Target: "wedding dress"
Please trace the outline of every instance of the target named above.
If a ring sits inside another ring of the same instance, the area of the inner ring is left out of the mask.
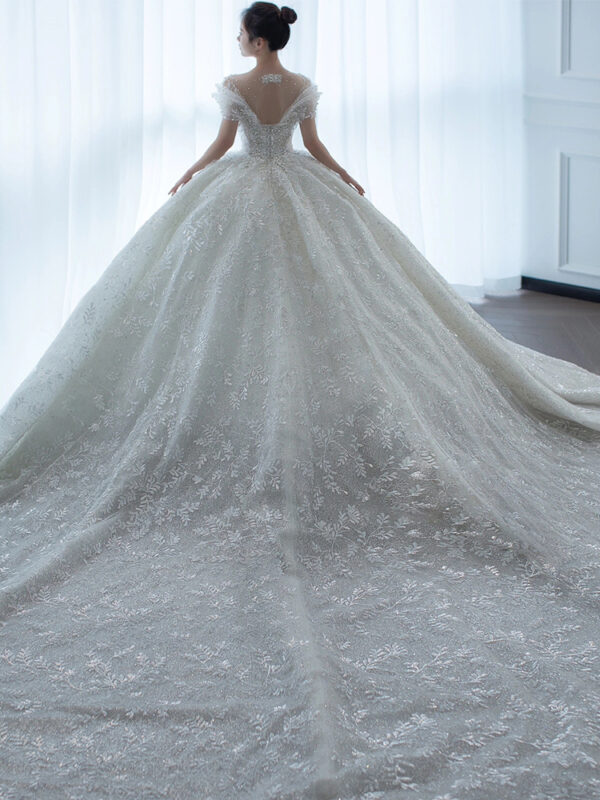
[[[320,91],[302,75],[292,102],[289,82],[268,82],[250,96],[234,79],[219,83],[214,94],[224,117],[238,121],[243,145],[201,170],[146,221],[80,301],[48,349],[0,412],[1,645],[3,718],[0,729],[3,796],[53,798],[401,798],[600,798],[598,571],[600,540],[600,375],[506,340],[457,295],[397,227],[336,173],[290,143],[295,126],[315,115]]]

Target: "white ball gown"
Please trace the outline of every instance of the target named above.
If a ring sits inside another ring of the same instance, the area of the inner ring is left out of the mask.
[[[146,221],[81,300],[45,353],[0,412],[0,468],[2,721],[0,727],[1,796],[9,798],[401,798],[600,798],[599,744],[600,377],[572,363],[536,352],[505,339],[458,296],[396,226],[336,173],[290,143],[295,126],[315,113],[320,92],[309,78],[278,124],[261,122],[242,93],[223,80],[214,94],[226,118],[238,120],[244,144],[198,173]]]

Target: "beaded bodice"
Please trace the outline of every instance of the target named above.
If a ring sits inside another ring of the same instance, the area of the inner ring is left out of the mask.
[[[261,121],[233,80],[230,78],[216,84],[216,90],[212,95],[220,106],[223,118],[239,121],[240,125],[243,151],[248,154],[260,158],[271,159],[292,151],[292,137],[295,126],[305,118],[315,116],[318,99],[321,93],[309,79],[305,77],[305,84],[285,111],[277,123],[265,123]],[[274,79],[281,76],[265,75],[262,83],[279,82]]]

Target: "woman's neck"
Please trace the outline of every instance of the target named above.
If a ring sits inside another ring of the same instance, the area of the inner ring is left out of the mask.
[[[272,54],[267,54],[263,57],[257,57],[255,71],[262,74],[272,72],[283,72],[283,67],[276,53]]]

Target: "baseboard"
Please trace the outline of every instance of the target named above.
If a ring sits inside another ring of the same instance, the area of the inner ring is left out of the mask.
[[[600,302],[600,289],[596,289],[535,278],[527,276],[521,276],[521,288],[531,290],[595,302]]]

